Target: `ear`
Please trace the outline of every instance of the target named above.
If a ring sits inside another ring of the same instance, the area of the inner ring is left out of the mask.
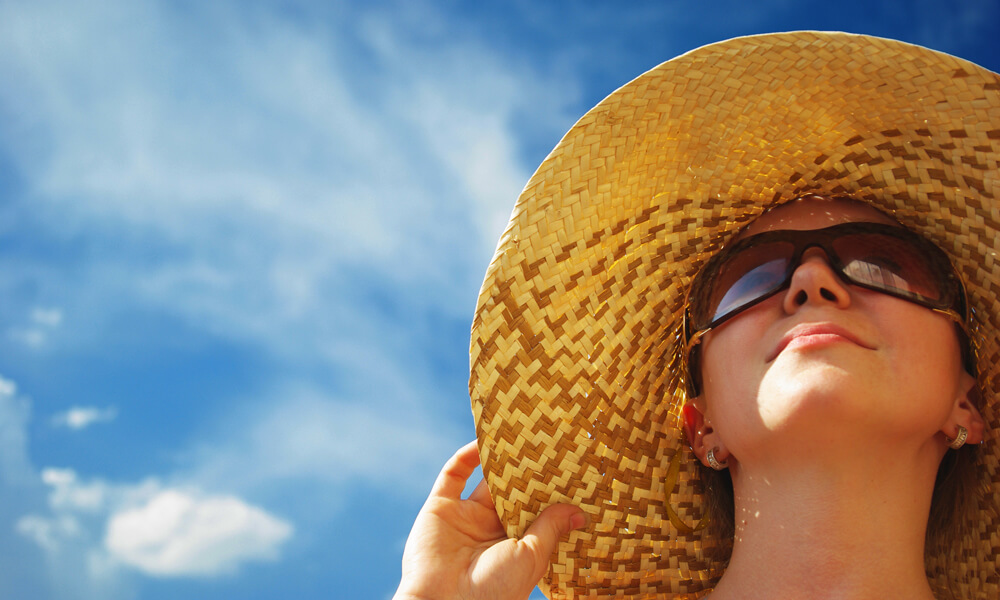
[[[976,406],[979,400],[979,390],[975,379],[967,373],[962,372],[961,392],[953,403],[951,414],[940,432],[948,439],[954,439],[958,432],[958,426],[964,427],[968,432],[966,443],[973,444],[978,444],[983,441],[985,432],[985,422]]]
[[[693,451],[703,465],[712,468],[707,459],[707,454],[709,449],[715,448],[715,459],[724,464],[729,460],[730,454],[719,434],[705,417],[705,412],[699,398],[694,398],[682,407],[683,425],[688,442]]]

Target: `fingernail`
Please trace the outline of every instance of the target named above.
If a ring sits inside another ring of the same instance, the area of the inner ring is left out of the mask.
[[[579,512],[570,517],[570,524],[571,530],[581,529],[587,525],[589,520],[585,512]]]

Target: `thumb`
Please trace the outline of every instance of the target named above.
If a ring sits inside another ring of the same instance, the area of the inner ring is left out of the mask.
[[[539,581],[546,572],[553,553],[559,540],[573,530],[583,528],[589,523],[589,519],[584,511],[577,507],[567,504],[555,504],[543,510],[528,529],[519,542],[522,547],[529,555],[534,564],[532,572],[535,582]]]

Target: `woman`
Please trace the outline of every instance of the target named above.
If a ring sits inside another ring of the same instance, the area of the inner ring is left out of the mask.
[[[1000,128],[1000,77],[965,61],[901,43],[861,36],[800,32],[737,39],[702,48],[665,63],[615,92],[578,122],[529,181],[487,274],[473,326],[471,393],[486,484],[462,501],[458,496],[478,457],[470,444],[448,463],[410,533],[398,597],[525,598],[537,581],[552,598],[588,597],[837,598],[1000,598],[997,483],[1000,455],[992,442],[996,429],[997,320]]]

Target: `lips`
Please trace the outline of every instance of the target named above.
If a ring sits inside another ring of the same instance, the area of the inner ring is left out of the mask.
[[[781,339],[766,361],[771,362],[787,347],[791,344],[805,343],[809,340],[814,340],[819,343],[826,341],[835,341],[840,338],[866,349],[873,350],[874,346],[862,340],[856,335],[844,328],[830,323],[806,323],[794,326]]]

